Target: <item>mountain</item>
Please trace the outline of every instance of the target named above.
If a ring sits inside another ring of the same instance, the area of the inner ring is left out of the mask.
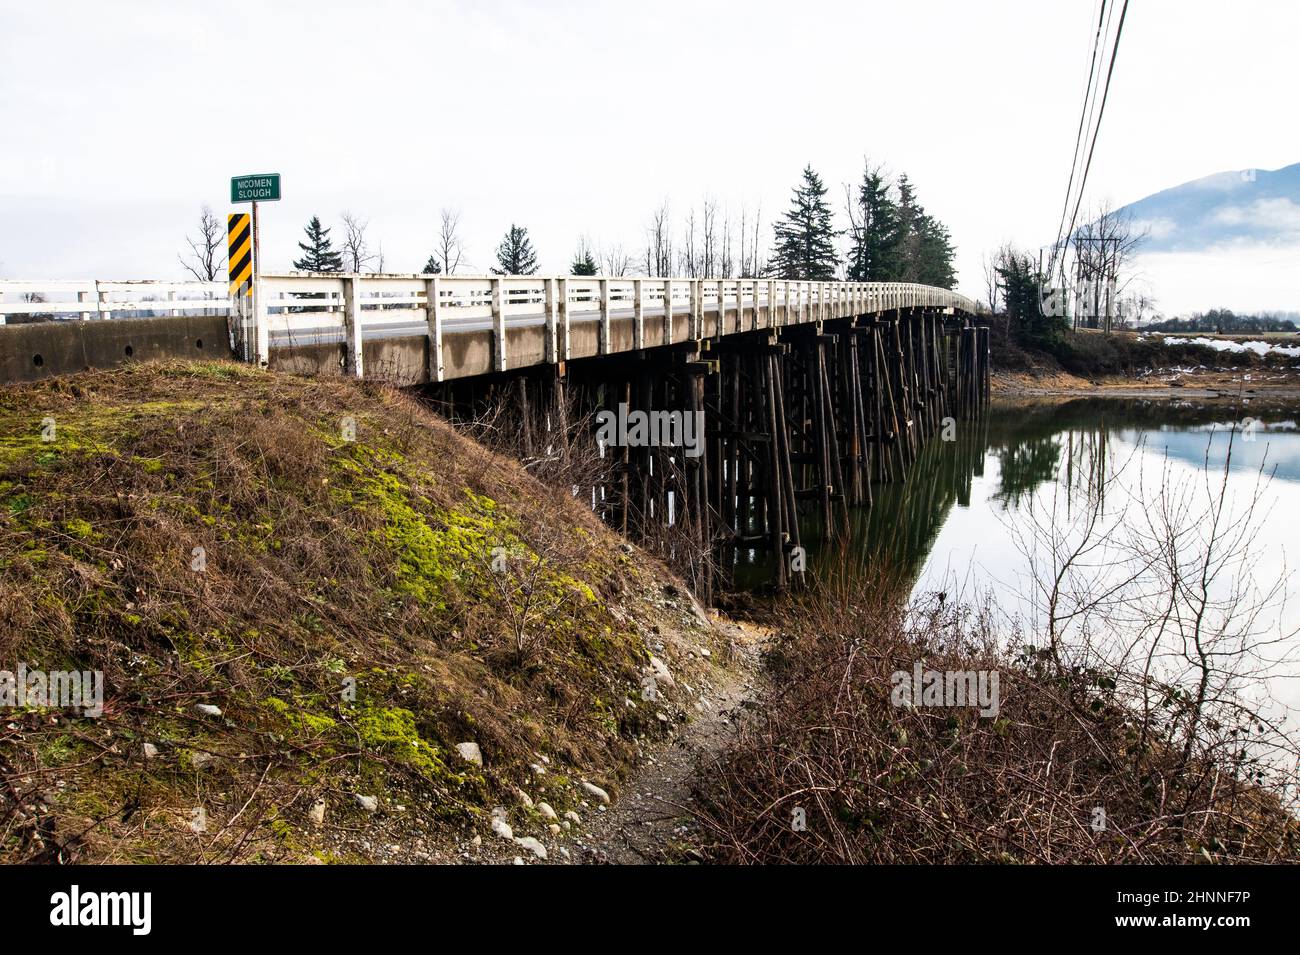
[[[1215,247],[1261,244],[1300,244],[1300,162],[1274,171],[1252,169],[1217,173],[1161,191],[1123,207],[1121,211],[1132,215],[1135,224],[1150,230],[1141,252],[1199,252]]]

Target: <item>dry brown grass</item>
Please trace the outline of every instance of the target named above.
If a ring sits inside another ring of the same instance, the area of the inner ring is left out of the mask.
[[[661,569],[629,556],[589,511],[473,442],[400,393],[379,385],[277,376],[217,362],[133,366],[0,390],[0,670],[22,661],[48,669],[103,670],[109,699],[105,717],[96,721],[44,710],[9,712],[0,726],[0,857],[7,860],[236,861],[297,858],[317,849],[300,824],[313,800],[325,797],[343,825],[357,816],[350,794],[363,791],[420,808],[431,823],[464,821],[526,780],[558,809],[576,800],[572,786],[580,775],[615,785],[641,734],[657,732],[653,714],[621,706],[637,687],[648,654],[636,622],[653,618],[640,596],[668,579]],[[519,653],[520,630],[501,609],[530,601],[548,612],[522,615],[529,653]],[[455,743],[477,740],[487,761],[484,771],[458,760]],[[555,771],[536,785],[528,766],[544,753]],[[188,814],[198,806],[208,813],[206,832],[191,833]],[[199,701],[222,707],[220,720],[195,715]],[[55,422],[57,440],[40,441],[41,421]],[[192,570],[194,547],[206,550],[206,570]],[[502,571],[490,562],[494,545],[509,555]],[[344,678],[356,680],[356,701],[344,697]],[[160,747],[157,759],[142,758],[146,741]],[[345,418],[355,424],[355,440],[344,440]],[[196,770],[195,752],[215,757]]]
[[[1183,761],[1178,747],[1139,726],[1139,717],[1114,696],[1114,684],[1099,672],[1056,670],[1047,654],[998,649],[981,614],[935,603],[923,613],[904,613],[893,582],[852,569],[818,585],[776,618],[784,636],[772,653],[773,693],[745,723],[727,755],[701,773],[702,818],[712,835],[712,855],[719,861],[747,863],[1077,863],[1293,862],[1300,858],[1300,828],[1268,790],[1250,780],[1250,763]],[[999,670],[1001,706],[997,719],[980,717],[973,708],[895,706],[891,701],[891,674],[910,670],[918,659],[930,670]],[[1098,808],[1104,812],[1105,828],[1094,828]],[[792,825],[801,810],[806,828]]]

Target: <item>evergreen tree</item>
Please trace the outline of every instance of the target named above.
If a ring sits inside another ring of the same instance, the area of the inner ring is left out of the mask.
[[[1068,324],[1062,307],[1053,308],[1051,298],[1045,295],[1045,279],[1029,255],[1011,252],[1003,257],[996,270],[1002,281],[1005,307],[1011,329],[1018,342],[1050,348],[1060,339]]]
[[[503,239],[496,252],[498,267],[492,270],[495,275],[529,275],[537,272],[536,256],[525,228],[512,224]]]
[[[440,275],[442,272],[442,268],[438,260],[436,255],[431,255],[427,261],[422,271],[422,274]]]
[[[890,281],[893,276],[893,252],[897,243],[899,220],[898,208],[890,196],[890,184],[878,168],[867,166],[850,213],[852,241],[847,264],[847,278],[853,281]]]
[[[585,249],[581,249],[576,254],[571,266],[571,270],[570,274],[576,276],[595,276],[598,271],[597,264],[591,254],[590,250]]]
[[[915,190],[906,174],[901,174],[898,183],[897,228],[888,255],[891,260],[892,277],[888,281],[919,282],[920,235],[918,222],[924,213],[917,200]]]
[[[293,262],[294,270],[319,273],[342,272],[342,254],[334,250],[329,235],[330,230],[323,227],[318,217],[314,215],[305,228],[307,242],[300,242],[299,247],[303,253],[303,257]]]
[[[780,278],[826,280],[835,278],[838,261],[834,245],[836,232],[833,226],[831,210],[825,199],[827,189],[810,165],[803,170],[801,183],[794,188],[790,210],[774,225],[774,245],[769,271]]]
[[[954,286],[956,273],[953,267],[954,250],[947,227],[930,215],[923,214],[917,224],[919,234],[917,280],[923,284],[950,289]]]
[[[897,182],[898,197],[893,210],[893,222],[880,257],[883,266],[877,280],[911,282],[950,288],[956,283],[953,262],[955,252],[949,231],[938,219],[928,214],[918,200],[916,190],[907,175],[903,173]]]

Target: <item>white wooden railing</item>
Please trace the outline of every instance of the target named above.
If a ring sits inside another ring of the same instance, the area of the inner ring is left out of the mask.
[[[546,362],[569,359],[570,328],[581,323],[597,323],[599,355],[611,351],[613,321],[631,319],[634,349],[672,342],[678,320],[686,318],[686,339],[702,339],[707,315],[727,333],[914,307],[942,308],[974,313],[976,303],[950,290],[915,284],[754,279],[540,276],[327,275],[290,273],[262,275],[257,282],[256,307],[242,310],[248,330],[248,356],[266,364],[275,348],[343,342],[348,372],[363,375],[362,341],[372,338],[426,336],[431,340],[429,377],[441,381],[444,374],[442,343],[445,335],[490,330],[494,333],[494,369],[510,369],[506,329],[532,325],[543,327]],[[0,282],[0,324],[8,314],[45,314],[83,319],[180,314],[194,310],[241,315],[240,301],[228,298],[225,283],[173,282]],[[657,340],[646,340],[646,318],[660,318]]]
[[[633,321],[633,348],[672,342],[676,320],[687,317],[687,339],[702,338],[706,315],[738,316],[731,331],[800,323],[910,307],[944,308],[974,313],[975,302],[949,290],[907,283],[818,282],[775,279],[715,279],[610,277],[309,275],[263,275],[259,291],[258,356],[280,347],[343,341],[348,371],[363,375],[362,342],[371,338],[427,334],[432,344],[430,378],[443,380],[443,337],[465,331],[494,331],[494,370],[510,369],[506,329],[530,324],[544,327],[545,361],[567,360],[572,325],[598,322],[598,355],[610,352],[612,323],[619,318]],[[659,317],[663,338],[647,341],[645,319]],[[674,322],[662,322],[666,307]]]
[[[227,282],[111,281],[26,281],[0,280],[0,325],[5,324],[8,315],[35,315],[55,318],[106,319],[117,317],[153,317],[182,315],[187,312],[207,310],[220,314],[228,314],[230,307]]]

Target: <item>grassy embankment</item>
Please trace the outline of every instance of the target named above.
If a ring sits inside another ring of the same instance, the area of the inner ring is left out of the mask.
[[[666,686],[653,705],[639,695],[652,651],[688,671],[686,645],[707,645],[713,636],[669,574],[609,533],[589,510],[458,434],[409,398],[374,385],[268,375],[223,362],[143,365],[0,389],[0,669],[102,670],[107,690],[104,716],[97,719],[32,706],[0,714],[0,861],[309,861],[450,858],[487,829],[487,809],[507,805],[517,833],[552,837],[520,791],[562,813],[594,798],[580,786],[585,779],[614,792],[643,743],[683,716],[681,689]],[[460,757],[462,741],[480,745],[484,766]]]
[[[1204,345],[1166,343],[1161,336],[1140,336],[1131,332],[1117,332],[1109,335],[1089,330],[1063,332],[1049,349],[1017,342],[1000,319],[991,320],[991,343],[993,370],[1008,386],[1030,386],[1039,383],[1046,387],[1073,390],[1099,385],[1117,387],[1202,387],[1222,391],[1270,388],[1300,391],[1300,360],[1285,355],[1222,351]],[[1249,340],[1263,340],[1258,335]]]

